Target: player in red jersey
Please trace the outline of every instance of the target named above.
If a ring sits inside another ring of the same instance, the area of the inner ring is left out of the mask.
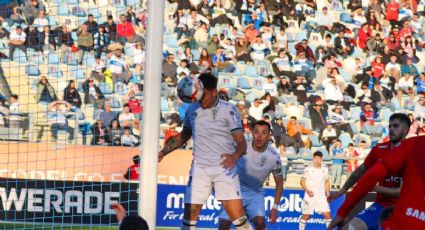
[[[425,136],[420,137],[416,137],[406,140],[399,146],[373,166],[360,180],[338,211],[337,215],[332,222],[328,229],[341,226],[345,223],[344,219],[349,213],[356,203],[362,199],[366,193],[374,187],[377,181],[381,180],[391,175],[402,173],[404,179],[400,195],[399,200],[395,206],[392,215],[382,223],[382,230],[414,230],[425,229],[425,148],[424,150]]]
[[[342,188],[335,193],[332,193],[328,198],[329,201],[335,199],[344,194],[377,162],[382,158],[387,155],[401,143],[408,134],[411,122],[406,114],[396,113],[390,117],[389,130],[390,141],[379,144],[372,149],[362,165],[357,168],[350,176]],[[366,230],[369,229],[378,229],[378,221],[384,208],[391,206],[397,203],[398,197],[400,190],[402,179],[400,174],[391,174],[389,177],[379,181],[378,185],[375,186],[373,190],[378,193],[375,202],[368,208],[362,211],[347,224],[346,229]]]

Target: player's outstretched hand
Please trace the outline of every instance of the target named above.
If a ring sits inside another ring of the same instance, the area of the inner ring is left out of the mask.
[[[276,222],[278,215],[278,210],[273,208],[273,209],[270,210],[269,219],[270,217],[270,223],[273,224]]]
[[[328,230],[334,230],[332,229],[337,228],[339,229],[343,227],[344,223],[344,219],[338,216],[335,216],[330,224],[327,229]]]
[[[334,191],[336,192],[331,192],[329,196],[327,196],[327,200],[329,203],[343,195],[344,194],[340,191]]]
[[[124,207],[120,204],[119,203],[115,203],[111,205],[112,209],[116,212],[116,217],[119,223],[120,222],[126,217],[126,211]]]
[[[161,162],[164,156],[164,155],[161,150],[158,154],[158,162]]]
[[[236,154],[232,154],[226,153],[224,154],[222,154],[221,157],[222,160],[221,165],[222,166],[226,169],[229,169],[234,167],[238,159],[237,155]]]

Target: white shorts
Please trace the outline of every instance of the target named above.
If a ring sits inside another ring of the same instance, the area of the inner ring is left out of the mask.
[[[207,200],[212,191],[214,191],[216,200],[223,200],[228,200],[241,199],[241,194],[239,182],[239,178],[235,168],[231,170],[226,170],[221,167],[210,167],[198,166],[194,164],[191,169],[189,179],[187,186],[186,191],[184,202],[190,204],[204,204]]]
[[[242,200],[244,209],[249,220],[250,222],[255,217],[265,217],[265,215],[264,192],[244,192],[243,190],[242,195]],[[231,220],[230,219],[227,214],[223,207],[224,206],[221,206],[219,219],[227,220]]]
[[[330,207],[326,197],[325,196],[321,197],[315,197],[311,198],[306,194],[303,199],[301,207],[302,213],[303,214],[308,215],[312,215],[315,210],[317,213],[321,213],[330,212]]]

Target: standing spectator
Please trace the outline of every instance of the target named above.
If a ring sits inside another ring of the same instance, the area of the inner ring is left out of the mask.
[[[117,42],[118,41],[117,36],[117,26],[113,19],[113,17],[112,15],[108,15],[107,17],[107,21],[104,23],[105,29],[105,30],[108,34],[111,41]]]
[[[38,30],[32,25],[27,25],[29,26],[25,29],[26,37],[26,42],[25,44],[27,48],[30,48],[36,50],[34,51],[39,51],[40,46],[39,48],[38,34]]]
[[[135,97],[135,95],[134,91],[130,91],[128,95],[129,95],[129,99],[127,103],[129,105],[131,113],[133,113],[136,119],[141,120],[142,120],[142,116],[143,108],[141,104],[141,101]]]
[[[315,130],[322,131],[326,126],[326,119],[328,115],[328,107],[326,103],[325,105],[321,98],[317,98],[314,103],[311,103],[308,107],[310,117],[312,122],[312,126],[313,130]]]
[[[96,56],[97,57],[101,57],[101,55],[104,51],[105,53],[107,52],[107,48],[110,42],[108,33],[105,32],[105,28],[104,25],[100,25],[97,31],[95,31],[94,36],[94,48]]]
[[[37,17],[32,24],[41,34],[44,30],[44,27],[47,26],[49,26],[49,22],[45,15],[45,10],[40,10]]]
[[[93,105],[95,109],[102,109],[104,105],[105,101],[105,98],[99,87],[95,85],[94,80],[90,78],[84,84],[84,103]]]
[[[113,123],[111,122],[117,119],[117,114],[116,112],[111,110],[111,106],[110,102],[105,102],[104,106],[104,110],[102,111],[100,115],[100,119],[105,126],[108,127]]]
[[[355,148],[353,143],[349,143],[348,147],[349,148],[345,150],[345,157],[348,158],[358,158],[359,156],[359,154]],[[358,166],[358,161],[355,159],[347,159],[346,161],[347,169],[347,173],[350,174],[355,171]]]
[[[75,86],[75,82],[74,80],[70,80],[67,86],[64,90],[63,100],[69,103],[74,107],[72,108],[81,108],[81,106],[82,102],[79,94]]]
[[[80,34],[78,36],[78,48],[79,64],[82,65],[82,63],[85,51],[86,52],[93,52],[94,43],[93,39],[93,35],[90,33],[89,33],[87,25],[82,25]]]
[[[16,30],[11,32],[10,34],[9,41],[9,56],[10,60],[13,60],[13,54],[16,48],[17,48],[23,51],[26,57],[27,56],[26,47],[26,45],[25,44],[27,36],[25,32],[23,32],[21,26],[17,25]]]
[[[336,140],[332,146],[330,147],[332,160],[331,171],[331,185],[333,189],[339,189],[341,185],[341,179],[342,171],[344,160],[344,150],[342,147],[342,145],[340,140]]]
[[[117,26],[117,33],[119,42],[123,45],[127,42],[133,43],[137,41],[137,37],[136,36],[135,31],[132,24],[126,20],[126,16],[123,14],[121,14],[120,17],[120,21]]]
[[[51,32],[50,27],[51,26],[44,26],[43,31],[38,34],[38,41],[40,42],[39,46],[40,44],[39,50],[45,52],[43,53],[47,53],[50,51],[55,51],[56,49],[56,42],[55,37],[56,35]]]
[[[124,174],[124,178],[128,180],[138,180],[140,175],[140,159],[139,155],[135,155],[134,157],[133,155],[133,165],[132,165],[128,168],[126,173]]]
[[[328,12],[328,8],[326,6],[322,8],[322,12],[317,13],[315,18],[319,26],[321,36],[324,37],[325,32],[327,31],[332,33],[333,21],[333,15]]]
[[[56,94],[54,89],[50,83],[49,83],[47,78],[45,77],[47,76],[41,76],[40,80],[37,86],[37,101],[40,102],[45,102],[49,103],[53,101],[57,100]]]
[[[121,145],[123,146],[134,147],[138,145],[139,144],[139,140],[133,135],[131,133],[131,128],[127,126],[123,128],[123,132],[124,132],[122,136],[121,137]]]
[[[58,29],[57,34],[57,40],[58,40],[57,44],[60,50],[60,57],[63,61],[65,58],[65,54],[71,52],[74,45],[74,41],[66,25],[63,25]]]
[[[122,56],[122,46],[119,44],[115,43],[108,47],[112,51],[112,55],[109,59],[109,68],[112,74],[112,80],[115,85],[118,82],[122,82],[126,84],[127,84],[131,76],[131,72],[127,64]]]
[[[338,34],[338,37],[335,38],[335,45],[336,53],[343,56],[345,58],[350,55],[354,52],[354,48],[350,43],[348,38],[344,36],[344,30],[340,30]]]
[[[19,99],[18,95],[14,94],[12,94],[10,98],[9,113],[9,127],[15,127],[19,128],[20,126],[21,116],[20,107],[18,99]]]
[[[98,25],[96,21],[94,19],[93,15],[91,14],[88,15],[88,20],[83,23],[83,25],[86,25],[87,27],[88,32],[93,35],[94,34],[98,31]]]
[[[398,3],[394,0],[390,0],[390,1],[386,6],[386,18],[389,22],[390,21],[392,27],[393,27],[397,24],[398,20],[399,11],[400,7],[399,3]]]
[[[48,122],[50,126],[52,137],[56,142],[57,140],[58,131],[63,130],[64,130],[69,133],[68,137],[68,141],[71,142],[74,138],[74,128],[73,128],[68,125],[68,121],[66,117],[66,114],[72,107],[73,106],[65,101],[54,101],[48,105],[48,110],[50,111],[48,117]],[[60,106],[65,104],[65,108],[61,109]]]
[[[131,126],[132,122],[136,119],[133,113],[131,113],[129,105],[127,103],[123,105],[123,112],[120,114],[118,119],[121,127],[127,127]]]
[[[92,126],[92,132],[93,136],[91,141],[91,145],[99,145],[103,144],[103,141],[107,143],[109,143],[110,142],[106,127],[102,122],[101,120],[97,120]]]

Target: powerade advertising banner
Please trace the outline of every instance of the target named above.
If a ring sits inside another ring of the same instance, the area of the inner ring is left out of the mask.
[[[0,220],[15,222],[36,222],[87,225],[107,225],[116,224],[115,212],[110,208],[112,203],[121,203],[128,210],[129,214],[137,215],[138,183],[86,182],[35,180],[26,180],[6,178],[0,178]],[[168,227],[179,227],[183,216],[185,186],[175,185],[158,185],[157,214],[157,226]],[[284,195],[281,200],[279,210],[279,217],[276,224],[267,226],[268,229],[298,229],[298,225],[301,214],[301,204],[304,192],[300,190],[285,190]],[[203,208],[199,217],[197,227],[206,228],[217,228],[219,218],[220,203],[211,195]],[[322,215],[314,214],[308,222],[307,229],[325,229],[324,221]],[[265,204],[267,216],[273,203],[274,189],[266,189]],[[331,210],[332,214],[336,213],[337,208],[341,205],[343,197],[331,203]]]
[[[159,185],[158,190],[157,221],[157,226],[164,226],[177,227],[181,226],[181,221],[183,217],[185,186],[167,185]],[[298,225],[301,214],[301,205],[304,194],[303,190],[285,190],[280,203],[279,212],[279,216],[275,225],[267,224],[267,229],[283,229],[287,230],[292,229],[298,229]],[[206,228],[217,228],[219,219],[220,207],[220,203],[211,195],[202,209],[197,223],[197,227]],[[306,229],[325,229],[325,223],[322,215],[315,213],[308,222]],[[274,200],[274,189],[266,189],[265,194],[265,199],[266,215],[268,216]],[[340,197],[339,199],[331,203],[331,213],[333,217],[337,210],[342,204],[344,197]]]

